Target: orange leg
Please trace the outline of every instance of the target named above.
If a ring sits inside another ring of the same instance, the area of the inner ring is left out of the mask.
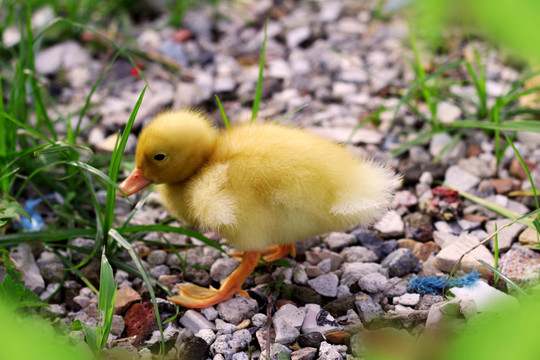
[[[270,262],[278,260],[288,255],[289,254],[293,257],[295,257],[295,248],[293,244],[286,245],[279,245],[271,247],[261,253],[262,257],[266,262]],[[234,258],[240,261],[244,255],[243,251],[238,253],[230,253],[229,255]]]
[[[227,300],[231,298],[236,294],[248,296],[246,291],[242,290],[242,284],[253,271],[257,265],[262,253],[250,251],[243,254],[241,263],[237,269],[226,279],[222,283],[219,290],[212,288],[207,289],[193,284],[184,284],[178,285],[180,293],[180,295],[169,298],[169,300],[180,305],[191,308],[205,308]]]

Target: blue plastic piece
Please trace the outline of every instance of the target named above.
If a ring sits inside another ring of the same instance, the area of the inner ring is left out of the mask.
[[[442,290],[446,281],[445,277],[428,276],[426,277],[411,278],[408,290],[409,291],[421,294],[427,294],[442,295]],[[479,273],[475,268],[471,273],[458,277],[449,279],[445,288],[468,286],[472,285],[479,280]]]

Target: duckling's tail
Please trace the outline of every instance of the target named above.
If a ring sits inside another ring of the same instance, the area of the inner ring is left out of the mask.
[[[402,177],[394,173],[394,171],[388,167],[373,161],[363,161],[353,173],[353,178],[346,187],[338,196],[338,201],[332,205],[330,212],[336,216],[342,216],[350,219],[357,224],[368,224],[383,216],[388,210],[391,207],[395,189],[399,187],[402,181]]]

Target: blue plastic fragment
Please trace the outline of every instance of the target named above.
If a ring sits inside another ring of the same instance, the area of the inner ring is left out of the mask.
[[[425,277],[411,278],[408,288],[409,291],[421,294],[427,294],[442,295],[442,291],[446,281],[446,277],[429,276]],[[447,288],[455,287],[470,286],[479,280],[479,273],[475,268],[471,273],[458,277],[449,279],[446,285]]]
[[[45,223],[43,218],[40,214],[35,211],[35,207],[43,201],[40,197],[35,199],[27,199],[25,202],[25,210],[29,216],[29,218],[23,217],[20,218],[20,226],[28,231],[33,232],[40,231],[43,227]],[[55,194],[51,194],[46,196],[47,198],[52,199],[56,199]]]

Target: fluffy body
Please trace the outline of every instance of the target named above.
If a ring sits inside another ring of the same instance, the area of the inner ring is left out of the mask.
[[[236,249],[242,251],[262,251],[272,246],[287,244],[325,232],[346,230],[356,225],[369,223],[383,215],[390,205],[394,187],[401,181],[391,170],[378,164],[356,158],[341,146],[294,128],[269,123],[242,125],[221,132],[212,127],[203,114],[189,110],[161,114],[152,121],[140,135],[136,156],[136,167],[144,169],[144,176],[153,182],[171,214],[191,224],[220,233]],[[154,155],[166,154],[165,161],[155,161]]]

